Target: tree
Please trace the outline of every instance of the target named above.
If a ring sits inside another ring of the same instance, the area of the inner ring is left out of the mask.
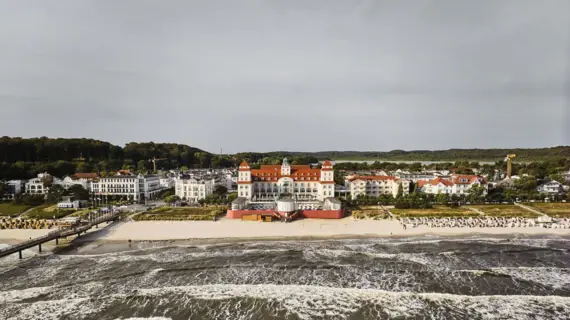
[[[334,180],[335,184],[340,185],[344,185],[345,181],[344,179],[343,172],[340,170],[334,170]]]
[[[65,193],[67,195],[73,196],[73,199],[78,200],[89,200],[89,192],[81,185],[76,184],[76,185],[71,186]]]
[[[53,177],[50,175],[46,175],[41,178],[41,182],[43,183],[44,187],[49,188],[53,185],[53,181],[54,181]]]
[[[411,181],[409,187],[410,185],[410,193],[419,193],[419,189],[418,184],[413,182],[414,181]]]
[[[4,182],[0,182],[0,200],[4,199],[5,193],[6,195],[7,188],[5,183]]]
[[[165,198],[165,202],[169,204],[175,203],[176,202],[180,200],[180,197],[176,195],[170,195]]]
[[[237,192],[233,192],[233,193],[228,194],[227,198],[227,202],[230,203],[234,201],[237,197],[238,196]]]
[[[175,188],[173,187],[174,188],[169,188],[161,191],[159,195],[159,198],[165,199],[170,196],[175,195]]]
[[[473,185],[469,190],[467,199],[471,202],[476,202],[482,199],[485,191],[485,189],[483,186],[477,185]]]
[[[214,189],[214,194],[216,194],[222,196],[226,194],[228,190],[227,187],[220,185],[216,185]]]
[[[537,184],[536,181],[536,177],[532,177],[528,176],[530,177],[522,177],[514,182],[514,187],[515,189],[520,191],[529,192],[536,191]]]
[[[184,172],[188,171],[188,167],[186,166],[182,166],[178,169],[182,172]]]
[[[397,197],[397,199],[402,197],[403,195],[403,188],[402,184],[399,184],[396,199]]]
[[[17,204],[21,204],[37,206],[43,204],[45,200],[44,195],[36,194],[26,194],[22,195],[20,194],[15,196],[14,202]]]
[[[50,203],[56,203],[60,201],[61,200],[61,196],[64,195],[65,191],[61,185],[55,184],[49,188],[47,195],[47,202]]]
[[[147,161],[143,160],[139,160],[137,164],[137,170],[142,173],[147,171]]]

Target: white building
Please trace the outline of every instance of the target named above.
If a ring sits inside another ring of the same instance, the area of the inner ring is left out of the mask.
[[[393,176],[350,176],[345,180],[345,184],[349,192],[352,199],[355,199],[359,196],[365,196],[378,197],[381,195],[388,195],[390,194],[396,198],[400,186],[402,186],[403,195],[409,195],[410,181],[406,180],[401,180]]]
[[[175,187],[175,179],[171,177],[162,177],[159,179],[159,183],[162,189],[167,189]]]
[[[80,185],[84,188],[89,191],[91,191],[91,183],[94,182],[98,181],[100,177],[98,173],[77,173],[72,176],[71,177],[72,181],[73,184]]]
[[[227,171],[220,174],[220,182],[219,184],[227,188],[227,190],[232,190],[235,183],[232,179],[233,178],[233,174],[231,171]]]
[[[30,194],[47,194],[47,193],[49,189],[48,187],[44,186],[43,179],[50,177],[51,176],[47,173],[41,173],[35,178],[29,179],[26,183],[25,189],[25,193]],[[61,180],[58,179],[52,176],[53,180],[53,184],[58,184]]]
[[[285,157],[281,165],[262,165],[260,169],[251,169],[245,160],[241,162],[238,171],[238,197],[243,197],[249,200],[260,200],[258,201],[270,200],[284,196],[300,200],[323,200],[329,197],[334,197],[334,173],[332,164],[328,161],[323,162],[321,169],[316,168],[312,168],[308,165],[290,165]]]
[[[24,192],[25,192],[25,190],[26,180],[10,180],[5,182],[5,186],[6,188],[4,196],[4,198],[9,200],[14,199],[15,196]]]
[[[147,199],[155,199],[161,191],[160,181],[158,176],[154,175],[120,175],[109,177],[105,177],[91,183],[91,189],[94,194],[98,195],[119,196],[129,200],[139,201]]]
[[[403,171],[399,169],[394,173],[394,176],[399,179],[408,180],[415,182],[420,181],[429,181],[437,178],[442,176],[443,175],[439,172],[434,171],[428,172],[413,172]]]
[[[556,194],[560,193],[564,191],[564,186],[560,183],[556,181],[553,180],[543,184],[537,187],[537,191],[540,193],[551,194]]]
[[[62,201],[58,202],[57,207],[63,209],[77,209],[87,207],[87,201],[85,200],[75,200],[70,196],[65,196],[67,197],[62,197]]]
[[[181,178],[175,179],[175,195],[179,197],[180,199],[195,203],[213,193],[215,185],[214,179],[206,179],[200,180],[192,178],[187,179]]]
[[[83,187],[84,189],[88,190],[89,188],[89,181],[86,179],[75,179],[69,176],[67,176],[62,180],[57,183],[57,184],[61,185],[64,189],[68,189],[73,186],[75,185],[79,185]]]
[[[419,180],[417,186],[420,192],[431,194],[459,194],[457,195],[468,194],[470,189],[474,186],[483,186],[485,189],[483,194],[487,194],[488,189],[486,180],[482,177],[474,175],[453,175],[450,179],[438,178],[428,181]]]

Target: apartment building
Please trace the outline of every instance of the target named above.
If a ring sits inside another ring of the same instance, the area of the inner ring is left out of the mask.
[[[417,186],[420,192],[431,194],[441,194],[439,193],[448,194],[468,194],[470,189],[474,186],[483,186],[485,189],[484,194],[487,194],[488,189],[486,180],[483,177],[474,175],[452,175],[449,179],[438,178],[428,181],[419,180]]]
[[[195,203],[213,193],[215,186],[215,179],[205,179],[183,178],[176,178],[175,181],[175,195],[181,199],[193,203]]]
[[[91,182],[91,191],[97,195],[119,196],[129,200],[133,200],[137,202],[147,199],[148,200],[156,199],[161,190],[160,181],[159,177],[155,175],[129,175],[124,174],[120,175],[101,178],[97,181]]]
[[[390,195],[396,197],[400,186],[402,186],[403,195],[409,194],[410,185],[410,181],[406,180],[403,180],[393,176],[349,176],[345,181],[345,185],[352,199],[355,199],[359,196],[365,196],[378,197],[381,195]]]

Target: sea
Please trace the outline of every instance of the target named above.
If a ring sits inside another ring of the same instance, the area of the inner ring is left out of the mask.
[[[190,242],[145,242],[119,245],[101,244],[72,247],[59,253],[36,255],[18,262],[17,256],[0,259],[0,319],[94,319],[161,319],[265,319],[315,319],[570,319],[570,239],[561,237],[537,238],[519,236],[500,238],[471,236],[458,238],[419,237],[415,238],[263,241],[198,244]]]

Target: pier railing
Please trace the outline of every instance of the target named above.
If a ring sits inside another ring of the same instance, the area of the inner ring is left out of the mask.
[[[119,217],[120,213],[114,212],[102,216],[84,225],[72,226],[65,228],[54,230],[45,235],[28,240],[2,249],[0,249],[0,258],[16,252],[20,252],[20,258],[21,256],[21,251],[40,244],[40,252],[41,250],[41,244],[53,240],[66,237],[75,234],[79,234],[88,230],[94,226],[104,222],[114,220]]]

